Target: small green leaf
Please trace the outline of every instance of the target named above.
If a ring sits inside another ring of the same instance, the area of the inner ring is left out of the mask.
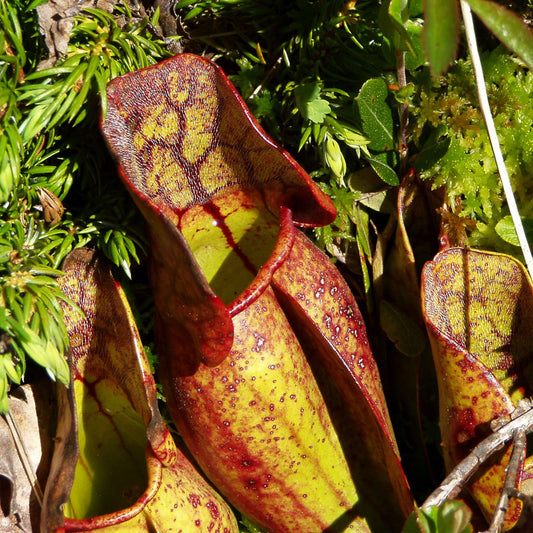
[[[409,19],[409,8],[407,0],[388,0],[383,2],[378,16],[379,25],[385,35],[395,50],[408,50],[413,51],[412,42],[411,44],[409,34],[406,28],[406,24]]]
[[[371,165],[373,169],[384,182],[390,185],[395,186],[399,185],[399,179],[397,174],[391,166],[387,156],[394,153],[388,152],[390,153],[384,153],[368,156],[366,158]]]
[[[392,24],[398,34],[400,39],[399,44],[396,48],[400,50],[407,50],[414,52],[408,31],[406,25],[409,18],[409,9],[407,0],[390,0],[388,11]]]
[[[320,98],[320,86],[315,83],[310,83],[300,86],[295,89],[295,94],[296,104],[303,117],[310,120],[315,123],[322,123],[325,117],[331,110],[329,103],[325,100]]]
[[[246,532],[249,533],[263,533],[263,530],[261,529],[257,526],[251,521],[243,515],[240,518],[240,522],[244,527]]]
[[[9,353],[2,357],[2,361],[0,364],[4,366],[4,370],[8,378],[13,382],[17,384],[20,384],[22,376],[21,371],[20,365],[16,366],[15,365],[12,358]]]
[[[415,509],[408,518],[403,527],[402,533],[435,533],[434,528],[432,528],[428,520],[424,514],[419,510]]]
[[[362,210],[357,204],[354,209],[353,218],[357,228],[357,238],[362,250],[367,257],[371,257],[371,250],[369,228],[369,216],[367,212]]]
[[[422,40],[432,73],[438,75],[445,71],[448,66],[455,57],[458,43],[459,31],[459,8],[457,0],[426,0],[425,5],[425,26],[423,32]]]
[[[11,246],[5,245],[0,245],[0,263],[4,263],[10,260],[11,254],[13,250]]]
[[[416,90],[414,84],[410,83],[402,87],[393,93],[395,99],[398,103],[405,104],[409,103],[411,97],[415,94]]]
[[[470,524],[471,516],[471,512],[463,502],[450,500],[445,502],[440,506],[434,506],[428,509],[417,509],[410,515],[403,528],[402,533],[472,533],[472,527]]]
[[[312,128],[309,124],[308,128],[307,126],[302,133],[298,148],[298,152],[300,151],[310,138],[312,132]]]
[[[425,64],[427,60],[422,43],[423,24],[421,20],[408,20],[405,26],[408,33],[410,41],[412,45],[412,50],[407,52],[405,56],[405,65],[408,71],[412,71]]]
[[[415,17],[420,16],[423,14],[423,8],[424,0],[408,0],[409,13],[411,17]]]
[[[491,1],[485,0],[466,0],[471,8],[496,37],[527,64],[529,68],[533,68],[533,33],[525,23],[515,14],[501,5]],[[442,5],[443,2],[437,0],[436,3]]]
[[[392,111],[386,101],[388,94],[388,90],[386,82],[380,78],[375,78],[367,81],[361,89],[356,101],[362,123],[363,132],[372,142],[367,146],[373,150],[379,151],[386,150],[391,150],[394,148],[393,127],[393,120]]]
[[[350,147],[356,149],[362,147],[369,144],[371,141],[361,134],[353,130],[345,129],[337,134],[341,137],[344,142]]]
[[[396,212],[396,195],[394,190],[384,184],[382,180],[371,167],[366,167],[349,174],[346,179],[347,184],[350,190],[357,194],[357,202],[373,210],[384,213],[392,214]]]
[[[470,525],[471,513],[469,509],[461,501],[449,501],[439,507],[437,518],[437,532],[462,533],[472,533],[472,526]]]
[[[9,402],[7,394],[8,388],[8,384],[6,372],[2,361],[0,361],[0,414],[4,414],[9,412]]]
[[[518,238],[512,218],[509,214],[498,222],[495,227],[496,233],[505,241],[515,246],[520,246]],[[522,217],[522,221],[527,238],[529,242],[533,242],[533,219],[526,218]]]
[[[197,16],[202,13],[205,9],[204,6],[195,6],[197,7],[193,7],[183,18],[184,22],[185,21],[189,20]]]

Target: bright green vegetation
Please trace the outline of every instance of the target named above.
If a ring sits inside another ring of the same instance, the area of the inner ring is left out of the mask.
[[[467,221],[471,220],[468,243],[471,246],[515,253],[519,250],[503,241],[513,241],[514,230],[505,231],[508,212],[487,133],[478,105],[470,60],[458,60],[446,75],[435,80],[428,78],[422,80],[420,93],[412,101],[412,115],[416,121],[413,139],[421,155],[414,163],[423,179],[431,180],[433,187],[446,186],[446,194],[451,208]],[[501,46],[484,56],[483,62],[490,102],[504,157],[522,216],[530,219],[533,215],[531,169],[533,162],[533,130],[530,123],[533,112],[533,75],[519,60],[513,57]]]
[[[97,130],[101,104],[105,108],[105,86],[111,78],[156,62],[169,55],[162,40],[152,34],[151,25],[157,23],[156,19],[133,22],[119,28],[114,18],[103,11],[87,11],[77,17],[66,55],[49,68],[38,71],[38,64],[48,55],[37,29],[36,2],[0,0],[0,211],[0,331],[1,335],[0,366],[0,411],[7,410],[7,378],[18,384],[26,370],[26,356],[30,356],[62,381],[68,384],[68,371],[63,354],[67,344],[60,303],[63,297],[56,282],[62,260],[73,248],[88,245],[96,246],[129,275],[132,263],[138,263],[143,244],[143,230],[134,208],[118,182],[113,164]],[[66,210],[60,222],[55,224],[46,221],[38,195],[38,188],[47,189],[62,201]],[[132,20],[132,14],[126,9],[118,13]]]

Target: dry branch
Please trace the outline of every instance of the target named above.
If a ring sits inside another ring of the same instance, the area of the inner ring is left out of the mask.
[[[484,462],[505,443],[515,438],[520,433],[528,434],[533,431],[533,405],[529,399],[520,401],[515,411],[511,415],[510,420],[502,425],[486,438],[473,448],[469,455],[462,460],[450,473],[436,490],[431,493],[422,506],[422,509],[440,505],[445,501],[458,495],[461,489],[469,479]]]

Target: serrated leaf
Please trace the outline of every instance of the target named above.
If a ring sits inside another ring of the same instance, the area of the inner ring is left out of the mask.
[[[325,117],[331,110],[328,102],[322,99],[318,99],[311,102],[309,102],[304,116],[313,122],[318,123],[322,123]]]
[[[386,101],[388,94],[388,90],[386,82],[380,78],[375,78],[367,81],[361,89],[356,101],[362,123],[363,132],[371,141],[367,148],[378,151],[391,150],[394,148],[393,128],[393,120],[392,111]]]
[[[466,0],[471,8],[496,37],[527,64],[529,68],[533,68],[533,33],[525,23],[515,14],[501,5],[487,0]],[[442,0],[434,0],[439,5],[443,4]]]
[[[455,57],[458,43],[459,31],[459,6],[457,0],[426,0],[425,5],[425,24],[422,37],[423,46],[430,65],[431,70],[434,75],[438,75],[445,71],[448,66]]]
[[[296,104],[303,117],[312,121],[313,122],[318,124],[323,122],[326,116],[331,110],[329,103],[320,97],[320,86],[314,82],[297,87],[295,90],[295,96]]]

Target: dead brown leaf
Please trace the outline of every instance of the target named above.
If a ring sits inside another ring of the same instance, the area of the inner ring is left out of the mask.
[[[49,55],[47,59],[39,63],[38,70],[48,68],[53,66],[57,59],[66,54],[71,32],[74,25],[74,18],[83,8],[96,8],[104,10],[111,13],[118,0],[85,0],[81,1],[73,0],[49,0],[49,1],[37,7],[38,18],[40,31],[44,37],[46,45],[49,51]]]
[[[0,532],[31,532],[38,529],[37,523],[40,511],[39,496],[39,486],[43,486],[43,482],[47,474],[50,457],[51,438],[53,431],[54,410],[51,405],[50,385],[37,383],[16,388],[10,397],[10,409],[9,418],[5,416],[0,417],[0,490]]]

